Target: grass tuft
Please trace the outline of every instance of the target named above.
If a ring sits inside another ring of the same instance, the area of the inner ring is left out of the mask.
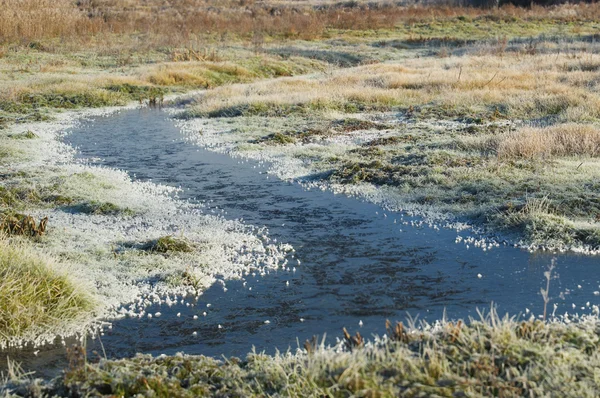
[[[29,215],[14,213],[9,213],[7,214],[0,214],[0,233],[8,235],[21,235],[33,237],[38,236],[42,236],[46,232],[48,217],[42,218],[38,223],[36,219]]]
[[[517,231],[522,234],[527,242],[532,245],[549,245],[555,247],[564,247],[574,243],[578,240],[585,242],[596,248],[600,242],[596,242],[594,236],[593,231],[588,231],[584,229],[578,231],[573,223],[564,217],[556,213],[552,208],[552,203],[547,197],[539,198],[528,197],[526,203],[521,207],[513,207],[492,217],[491,223],[497,226],[502,230],[513,231]]]
[[[556,126],[541,128],[525,128],[509,134],[499,141],[498,148],[498,155],[500,159],[515,158],[547,158],[557,156],[583,156],[596,157],[600,155],[600,131],[596,126],[581,124],[565,124]]]
[[[80,291],[66,275],[56,271],[50,262],[34,254],[24,246],[14,243],[9,243],[5,238],[0,238],[0,339],[8,339],[28,335],[36,332],[45,332],[45,328],[51,328],[73,319],[93,308],[93,302],[88,295]]]
[[[186,240],[182,238],[177,238],[169,235],[161,237],[155,241],[150,243],[147,247],[149,251],[160,253],[181,252],[191,252],[195,250],[192,244]]]
[[[134,214],[132,210],[128,208],[122,208],[115,204],[108,202],[89,201],[75,206],[76,210],[87,214],[104,215],[119,215],[117,214],[129,215]]]
[[[37,134],[29,130],[26,130],[28,131],[18,134],[10,135],[10,138],[17,139],[34,139],[38,138]]]

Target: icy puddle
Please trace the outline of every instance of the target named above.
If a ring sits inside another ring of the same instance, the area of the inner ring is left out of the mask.
[[[257,351],[292,350],[311,336],[326,334],[332,343],[344,327],[367,336],[384,333],[385,319],[404,320],[408,315],[433,321],[442,317],[445,308],[448,318],[477,316],[476,308],[485,309],[494,301],[499,312],[527,316],[541,314],[543,306],[540,289],[545,283],[543,274],[553,257],[557,257],[556,279],[551,280],[549,311],[558,314],[591,313],[594,305],[600,303],[600,258],[566,254],[532,253],[504,246],[487,251],[454,243],[457,235],[465,236],[469,233],[412,226],[401,223],[412,219],[401,214],[387,212],[378,206],[328,192],[306,190],[297,184],[279,180],[267,174],[264,167],[200,148],[187,142],[166,113],[157,110],[140,109],[97,118],[85,122],[65,137],[65,141],[78,148],[82,159],[91,159],[95,164],[127,170],[135,179],[182,187],[181,199],[205,202],[207,212],[268,229],[270,238],[293,245],[296,252],[287,269],[212,286],[197,301],[179,297],[176,305],[157,305],[147,310],[153,317],[119,319],[100,337],[108,357],[131,356],[137,352],[170,354],[181,351],[191,354],[243,356],[255,346]],[[97,338],[92,348],[102,352]]]

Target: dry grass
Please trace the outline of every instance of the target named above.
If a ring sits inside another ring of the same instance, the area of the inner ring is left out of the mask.
[[[500,141],[498,147],[498,155],[500,159],[513,158],[537,158],[535,157],[547,158],[555,156],[588,156],[595,157],[600,155],[600,131],[596,126],[576,124],[565,124],[543,128],[525,128],[513,133],[509,134]]]
[[[67,0],[4,0],[0,8],[0,41],[14,41],[27,43],[50,37],[72,37],[78,35],[89,35],[97,33],[104,24],[98,19],[91,19],[75,7],[74,2]]]
[[[287,38],[315,39],[328,34],[330,29],[357,30],[392,29],[399,25],[411,25],[419,23],[439,23],[456,19],[467,20],[478,19],[483,22],[551,19],[564,22],[597,20],[600,16],[600,7],[596,4],[583,4],[548,7],[533,6],[527,9],[508,5],[497,9],[487,9],[441,5],[421,6],[400,6],[390,2],[354,2],[327,4],[308,2],[296,2],[292,3],[247,1],[188,0],[166,3],[157,0],[145,1],[125,1],[103,0],[74,2],[67,0],[50,1],[20,0],[4,0],[0,12],[0,42],[34,42],[50,38],[69,38],[70,41],[89,44],[104,35],[151,35],[154,45],[176,45],[189,41],[194,35],[220,35],[222,40],[231,35],[257,38],[257,34]]]
[[[15,70],[10,60],[0,61],[0,73],[0,126],[12,121],[37,120],[45,118],[52,109],[68,109],[122,105],[130,101],[149,102],[158,102],[168,91],[186,89],[204,89],[237,82],[248,82],[263,78],[294,75],[325,69],[324,63],[304,58],[294,57],[285,60],[265,54],[254,56],[242,51],[245,58],[238,58],[235,62],[221,61],[162,62],[128,67],[126,73],[111,73],[111,69],[99,70],[96,65],[75,67],[71,65],[61,66],[49,70],[45,69],[49,62],[43,58],[33,57],[29,61],[17,59],[17,65],[21,66],[27,63],[27,71]]]
[[[412,59],[401,64],[378,64],[348,69],[317,78],[297,78],[257,83],[249,86],[229,86],[214,90],[203,96],[195,110],[199,115],[218,116],[252,114],[276,115],[319,110],[357,112],[370,110],[413,109],[415,114],[450,117],[527,119],[548,117],[571,122],[594,120],[600,116],[600,97],[596,90],[596,71],[569,70],[568,65],[575,63],[574,59],[585,57],[589,61],[600,62],[600,56],[582,53],[572,55],[548,54],[526,55],[515,53],[498,56],[488,55],[463,57]]]
[[[73,320],[83,313],[91,310],[93,306],[90,297],[73,284],[67,275],[57,271],[55,265],[33,253],[24,246],[16,243],[11,243],[6,239],[0,236],[0,339],[12,339],[25,336],[31,337],[37,333],[45,333],[50,329]]]

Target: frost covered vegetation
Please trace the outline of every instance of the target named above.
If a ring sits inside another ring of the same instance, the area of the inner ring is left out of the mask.
[[[526,245],[597,250],[600,246],[599,158],[600,152],[600,129],[598,125],[600,102],[596,88],[600,59],[597,44],[535,39],[535,52],[516,44],[510,51],[500,44],[451,49],[443,56],[418,57],[397,62],[354,67],[323,74],[222,87],[198,96],[197,103],[181,115],[186,118],[201,118],[184,124],[198,143],[233,150],[241,155],[277,161],[280,175],[290,178],[325,181],[331,185],[384,187],[399,207],[454,214],[486,227],[488,231],[509,233]]]
[[[424,328],[405,328],[401,324],[389,325],[387,337],[365,344],[359,336],[346,335],[336,348],[326,348],[314,341],[305,343],[306,349],[270,356],[252,352],[243,360],[235,358],[219,360],[208,357],[183,355],[153,357],[141,355],[131,359],[117,360],[104,360],[92,365],[75,351],[71,356],[71,365],[63,375],[49,383],[24,379],[16,374],[5,386],[14,396],[133,396],[137,395],[163,397],[179,396],[183,397],[208,396],[251,397],[276,396],[303,397],[336,397],[359,396],[377,397],[414,396],[504,396],[508,397],[545,396],[595,397],[599,388],[596,369],[600,366],[598,352],[599,337],[597,317],[588,317],[569,325],[562,322],[522,321],[507,318],[500,319],[494,314],[468,324],[444,322]]]
[[[84,284],[79,283],[68,277],[65,269],[61,269],[52,263],[28,250],[25,245],[13,242],[11,245],[6,239],[0,239],[0,337],[4,340],[17,336],[25,338],[33,337],[42,330],[56,330],[57,326],[66,321],[71,323],[94,307],[91,295],[83,289]]]
[[[269,238],[240,223],[202,214],[202,207],[180,202],[171,196],[177,193],[173,188],[134,182],[123,172],[74,163],[72,148],[58,142],[58,136],[75,122],[74,118],[93,113],[60,113],[53,122],[41,122],[15,125],[0,134],[0,144],[9,153],[3,161],[4,172],[0,194],[0,228],[5,235],[2,239],[3,295],[0,316],[0,347],[19,346],[31,342],[36,345],[53,341],[56,336],[81,335],[95,327],[101,319],[144,315],[144,298],[155,298],[171,294],[199,294],[219,278],[227,279],[238,278],[251,271],[262,271],[280,266],[289,247],[269,243]]]

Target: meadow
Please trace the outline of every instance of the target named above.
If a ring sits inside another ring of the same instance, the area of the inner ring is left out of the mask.
[[[527,248],[587,252],[600,251],[600,105],[599,4],[590,3],[521,7],[508,4],[493,8],[443,5],[400,5],[390,2],[251,1],[129,1],[5,0],[0,13],[0,347],[46,344],[58,336],[84,335],[130,303],[157,294],[199,294],[223,273],[235,279],[267,259],[276,266],[289,248],[269,245],[233,222],[208,217],[189,219],[177,216],[183,208],[169,197],[169,188],[133,182],[124,173],[75,164],[72,150],[59,142],[59,133],[83,115],[102,114],[107,107],[158,106],[186,93],[193,95],[180,103],[179,122],[203,144],[223,147],[235,154],[296,165],[284,177],[357,191],[363,188],[383,190],[401,207],[436,218],[466,222],[486,236],[497,236]],[[546,395],[593,396],[597,390],[597,318],[572,321],[517,321],[492,315],[482,320],[389,330],[388,339],[365,343],[356,336],[345,336],[336,350],[311,343],[300,353],[271,356],[250,353],[246,360],[219,361],[202,357],[137,358],[93,364],[75,358],[73,366],[53,382],[39,382],[13,369],[0,392],[19,396],[158,393],[164,395],[178,389],[178,395],[286,396],[507,395]],[[163,227],[144,229],[148,221],[161,221],[169,213],[182,231],[177,237]],[[122,251],[115,250],[115,235],[129,238]],[[158,287],[130,282],[156,279]],[[143,315],[143,302],[128,315]],[[244,253],[246,246],[261,254],[253,257]]]

